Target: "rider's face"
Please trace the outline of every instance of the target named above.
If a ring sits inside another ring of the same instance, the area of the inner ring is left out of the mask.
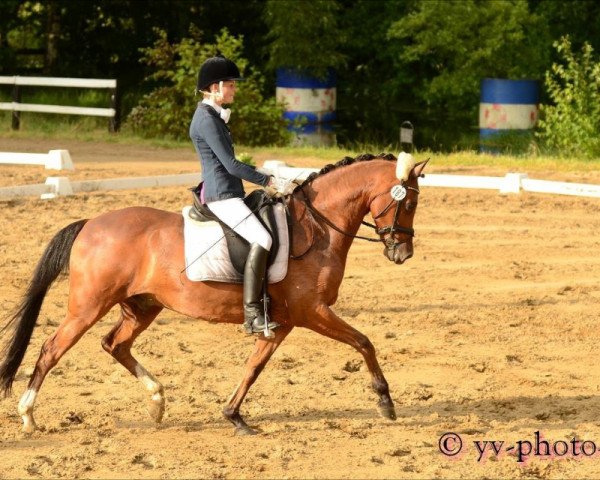
[[[223,81],[222,86],[222,99],[220,104],[229,104],[233,103],[236,90],[236,82],[233,80],[229,80],[227,81]],[[218,84],[214,84],[213,91],[218,92]]]

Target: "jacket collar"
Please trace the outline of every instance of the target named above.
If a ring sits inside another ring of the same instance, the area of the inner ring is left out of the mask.
[[[201,103],[208,105],[214,109],[219,115],[223,109],[223,108],[211,99],[203,99]]]
[[[229,121],[231,114],[231,110],[229,109],[224,108],[219,105],[211,99],[207,98],[201,102],[207,105],[208,105],[214,109],[217,113],[220,118],[227,124]]]

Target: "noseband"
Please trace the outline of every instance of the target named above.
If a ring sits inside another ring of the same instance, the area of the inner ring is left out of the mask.
[[[384,209],[372,218],[375,220],[386,214],[395,203],[395,211],[392,225],[390,225],[379,228],[375,225],[365,221],[361,221],[362,224],[375,230],[376,235],[389,235],[382,239],[371,238],[352,234],[344,231],[334,224],[316,209],[303,189],[301,189],[307,208],[311,214],[321,220],[334,230],[348,237],[374,242],[382,241],[385,245],[387,249],[394,249],[402,243],[393,238],[393,234],[398,233],[404,233],[414,238],[414,229],[405,227],[398,225],[398,220],[401,204],[404,199],[397,200],[393,198]],[[413,191],[419,194],[420,192],[418,188],[407,186],[402,181],[402,186],[407,190]],[[294,259],[299,259],[308,253],[312,247],[312,241],[311,244],[305,252],[298,256],[290,256]],[[389,194],[389,190],[375,196],[373,200],[385,194]]]
[[[377,234],[380,235],[399,233],[404,233],[414,238],[414,229],[412,228],[403,227],[397,224],[400,211],[400,206],[403,199],[398,200],[392,199],[382,211],[374,217],[374,221],[386,214],[395,203],[396,207],[393,220],[393,224],[380,228],[368,222],[363,221],[361,223],[374,229]],[[418,188],[413,187],[402,184],[405,189],[413,191],[419,194],[420,192]],[[374,199],[387,193],[389,192],[382,192],[374,197]]]

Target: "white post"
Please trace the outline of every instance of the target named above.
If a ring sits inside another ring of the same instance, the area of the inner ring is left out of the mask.
[[[507,173],[504,178],[502,185],[499,191],[500,194],[516,194],[520,193],[521,187],[521,180],[528,178],[527,174],[517,173]]]
[[[55,198],[60,195],[73,195],[73,190],[68,177],[47,177],[45,184],[50,186],[53,192],[49,193],[45,193],[41,195],[41,199],[51,199]]]
[[[48,158],[46,162],[46,169],[65,170],[75,170],[74,166],[72,161],[68,150],[50,150],[48,154]]]

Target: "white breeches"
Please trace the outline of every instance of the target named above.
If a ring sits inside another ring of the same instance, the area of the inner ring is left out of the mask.
[[[206,203],[209,208],[220,220],[231,228],[251,244],[257,243],[266,250],[270,250],[272,243],[272,239],[269,233],[252,212],[245,204],[241,198],[232,198]]]

